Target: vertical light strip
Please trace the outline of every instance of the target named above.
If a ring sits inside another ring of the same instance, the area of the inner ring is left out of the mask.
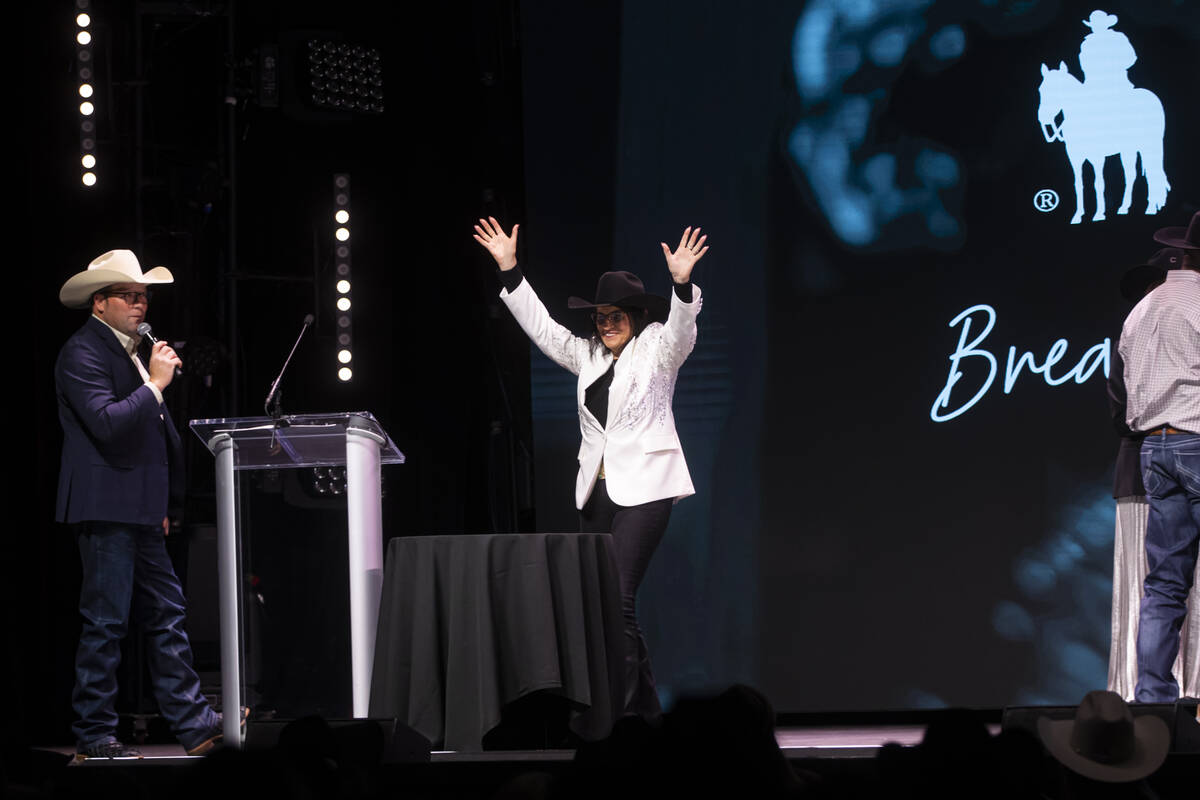
[[[76,69],[78,81],[78,107],[80,123],[80,147],[81,183],[86,187],[92,187],[97,183],[96,132],[96,121],[93,46],[92,20],[88,11],[91,0],[75,0],[76,9],[74,34],[76,43]]]
[[[335,173],[334,178],[334,226],[333,230],[335,259],[335,311],[336,349],[338,365],[337,377],[344,383],[353,379],[353,360],[351,254],[350,232],[351,228],[350,197],[350,176],[346,173]]]

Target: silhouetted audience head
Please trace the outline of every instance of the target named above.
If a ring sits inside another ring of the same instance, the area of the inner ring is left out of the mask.
[[[531,771],[516,775],[504,783],[496,792],[491,795],[491,800],[551,800],[556,797],[562,796],[558,789],[558,782],[552,774],[542,771]]]
[[[767,698],[755,689],[744,685],[735,685],[713,697],[682,698],[663,719],[664,746],[668,757],[682,769],[688,767],[701,783],[736,787],[740,781],[749,789],[770,793],[793,790],[794,775],[777,743],[774,712]]]
[[[1170,744],[1170,732],[1166,723],[1151,713],[1134,714],[1123,698],[1114,692],[1099,690],[1090,692],[1082,699],[1072,720],[1053,720],[1043,716],[1038,722],[1039,736],[1054,759],[1066,769],[1063,773],[1063,785],[1066,797],[1136,797],[1144,795],[1143,779],[1153,774],[1165,762]]]
[[[238,796],[287,798],[294,800],[329,798],[361,798],[378,796],[377,769],[382,759],[384,737],[377,723],[366,720],[334,727],[321,717],[311,716],[289,722],[280,730],[277,741],[259,744],[249,743],[246,750],[220,748],[197,765],[183,786],[182,797],[208,800],[228,794],[233,787]]]
[[[659,798],[677,796],[713,796],[770,798],[797,796],[802,787],[779,747],[775,735],[775,713],[765,696],[749,686],[736,685],[717,695],[680,697],[657,728],[634,716],[620,720],[607,740],[583,744],[577,750],[574,773],[563,789],[563,796],[586,797]]]
[[[881,748],[876,758],[878,795],[899,798],[994,798],[998,799],[1042,798],[1044,787],[1053,782],[1045,769],[1047,761],[1043,750],[1034,734],[1020,729],[1008,730],[992,735],[979,712],[965,709],[949,709],[936,712],[934,720],[927,726],[921,742],[912,748],[890,743]]]

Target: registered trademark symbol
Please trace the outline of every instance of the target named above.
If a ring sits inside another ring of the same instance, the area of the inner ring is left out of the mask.
[[[1059,204],[1059,196],[1053,189],[1042,189],[1035,194],[1033,202],[1035,208],[1043,213],[1053,211]]]

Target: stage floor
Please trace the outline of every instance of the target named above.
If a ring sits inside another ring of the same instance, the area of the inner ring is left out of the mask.
[[[566,748],[537,750],[493,750],[481,752],[433,751],[429,762],[382,764],[369,775],[382,796],[409,796],[441,800],[490,800],[504,787],[529,776],[552,781],[572,774],[575,749]],[[798,779],[806,785],[844,788],[851,793],[861,789],[867,797],[880,786],[878,754],[888,742],[911,748],[922,741],[927,725],[905,722],[842,724],[832,720],[829,724],[778,725],[776,739]],[[138,786],[145,796],[170,796],[193,777],[224,773],[204,773],[204,757],[188,757],[178,744],[151,744],[142,746],[143,759],[95,759],[73,762],[74,747],[40,747],[17,784],[58,796],[83,796],[97,787]],[[1152,787],[1163,800],[1194,800],[1196,774],[1200,774],[1200,754],[1186,751],[1172,755],[1152,779]],[[1000,724],[985,723],[993,735],[1000,731]]]
[[[775,738],[788,759],[873,758],[884,744],[894,742],[904,746],[919,744],[925,725],[840,725],[830,726],[779,727]],[[574,756],[574,749],[549,749],[545,750],[497,750],[478,752],[435,751],[431,753],[431,762],[456,763],[512,761],[542,762],[549,761],[570,761]],[[188,757],[179,744],[150,744],[141,747],[143,759],[91,759],[74,763],[78,766],[107,766],[143,763],[159,765],[194,762],[202,757]],[[39,748],[70,756],[74,754],[74,747],[47,747]],[[993,735],[999,732],[999,724],[988,727]]]

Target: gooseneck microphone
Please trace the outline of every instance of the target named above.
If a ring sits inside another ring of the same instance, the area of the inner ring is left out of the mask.
[[[304,317],[302,328],[279,374],[273,382],[264,403],[264,410],[267,415],[277,418],[282,414],[278,400],[278,386],[305,332],[314,320],[314,316],[310,313]],[[274,399],[276,403],[275,408],[272,412],[271,404]]]
[[[149,339],[153,345],[158,343],[158,339],[152,334],[152,326],[144,321],[137,326],[136,331],[138,335]],[[178,378],[182,373],[180,368],[176,366],[174,373]]]

